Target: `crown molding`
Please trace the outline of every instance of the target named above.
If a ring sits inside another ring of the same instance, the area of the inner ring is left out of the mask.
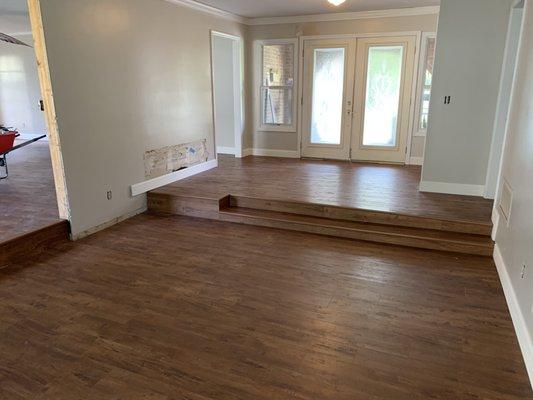
[[[177,5],[188,7],[192,9],[210,14],[226,19],[237,22],[243,24],[248,24],[249,19],[237,15],[202,3],[200,3],[194,0],[165,0],[166,2],[171,3]]]
[[[418,7],[398,9],[378,10],[358,12],[330,13],[326,14],[319,14],[279,17],[251,18],[244,17],[192,0],[164,0],[170,3],[187,7],[246,25],[266,25],[317,22],[336,21],[366,19],[379,18],[388,18],[438,14],[440,10],[439,6]]]
[[[357,12],[333,13],[296,16],[261,18],[252,18],[247,21],[248,25],[261,25],[284,24],[296,23],[317,22],[351,20],[381,18],[399,17],[423,15],[439,14],[440,6],[429,6],[427,7],[419,7],[398,9],[380,10]]]

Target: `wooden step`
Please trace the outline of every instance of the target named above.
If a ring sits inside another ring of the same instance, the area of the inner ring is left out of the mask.
[[[493,241],[486,236],[419,228],[396,226],[363,222],[334,219],[275,211],[229,206],[231,207],[222,207],[219,213],[219,219],[224,221],[318,234],[360,240],[419,248],[454,252],[477,255],[488,256],[492,255],[493,249]]]
[[[335,206],[322,204],[299,202],[275,199],[265,199],[242,196],[238,196],[230,195],[230,205],[234,207],[273,211],[324,218],[358,222],[365,222],[385,225],[409,227],[470,234],[490,236],[492,229],[492,224],[488,222],[484,224],[470,221],[452,220],[446,220],[428,217],[413,216],[389,212]]]
[[[16,262],[25,260],[36,256],[47,248],[61,241],[65,241],[69,240],[70,227],[68,221],[64,220],[60,220],[37,230],[21,235],[0,243],[0,268]]]

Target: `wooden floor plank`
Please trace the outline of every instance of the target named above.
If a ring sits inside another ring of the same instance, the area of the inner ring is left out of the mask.
[[[451,195],[419,192],[421,168],[417,166],[406,166],[314,160],[306,160],[251,156],[240,159],[226,155],[219,155],[219,167],[217,168],[155,190],[154,193],[203,197],[217,200],[227,195],[242,196],[273,200],[277,199],[397,213],[416,216],[490,224],[493,201],[479,197]]]
[[[44,141],[40,141],[15,151],[7,156],[9,169],[9,178],[0,180],[0,242],[31,232],[60,221],[59,216],[48,143]]]
[[[32,262],[21,263],[0,271],[0,399],[177,399],[380,399],[533,399],[527,376],[495,267],[489,258],[403,248],[258,227],[183,217],[143,214],[80,241],[57,245]]]

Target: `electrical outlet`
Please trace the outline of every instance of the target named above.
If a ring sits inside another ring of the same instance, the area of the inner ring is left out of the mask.
[[[112,191],[107,191],[107,199],[110,200],[112,199]]]
[[[521,279],[524,279],[526,274],[527,266],[527,264],[525,263],[523,263],[521,274]]]

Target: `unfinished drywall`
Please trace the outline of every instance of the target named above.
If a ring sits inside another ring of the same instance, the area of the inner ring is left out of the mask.
[[[215,116],[215,135],[217,148],[233,149],[234,154],[235,142],[234,87],[233,54],[233,40],[225,37],[217,36],[213,36],[212,39],[214,92]]]
[[[524,12],[524,21],[512,99],[509,119],[507,143],[504,154],[501,184],[506,181],[512,189],[512,203],[509,224],[501,215],[496,236],[496,242],[502,256],[505,272],[503,279],[509,279],[520,310],[511,309],[515,312],[520,312],[525,326],[518,319],[513,321],[521,328],[521,343],[532,382],[533,378],[533,236],[533,92],[533,3],[528,0]]]
[[[213,116],[210,55],[210,29],[244,37],[246,29],[243,25],[186,7],[161,0],[41,0],[42,15],[63,156],[72,217],[72,229],[74,235],[121,216],[130,214],[145,207],[146,196],[131,197],[130,186],[145,181],[144,155],[145,151],[206,139],[209,155],[214,156]],[[112,200],[107,199],[107,191],[112,191]]]
[[[421,189],[429,189],[433,186],[453,185],[457,194],[483,194],[495,115],[510,8],[512,0],[442,0],[441,4],[431,105]],[[444,104],[444,96],[451,96],[451,104]],[[464,187],[466,193],[461,193]]]
[[[4,42],[0,42],[0,124],[13,127],[24,137],[38,136],[46,133],[46,129],[44,116],[38,105],[41,98],[35,54],[33,48]],[[33,39],[31,34],[14,36],[18,39],[31,46],[33,45]]]
[[[253,60],[253,42],[258,40],[295,38],[301,36],[319,35],[358,34],[392,32],[410,32],[414,31],[435,32],[437,28],[438,14],[400,17],[364,19],[341,21],[315,22],[295,24],[265,25],[253,26],[249,27],[249,37],[247,49],[247,60]],[[296,151],[298,147],[298,136],[296,132],[275,132],[255,131],[253,120],[259,118],[254,107],[249,107],[247,118],[247,126],[248,140],[253,148],[275,150]],[[414,138],[413,146],[414,152],[413,157],[422,157],[424,145],[424,137]],[[247,65],[247,74],[250,78],[248,82],[255,82],[255,75],[260,69],[253,66],[251,62]],[[252,99],[256,88],[250,84],[247,98]]]

